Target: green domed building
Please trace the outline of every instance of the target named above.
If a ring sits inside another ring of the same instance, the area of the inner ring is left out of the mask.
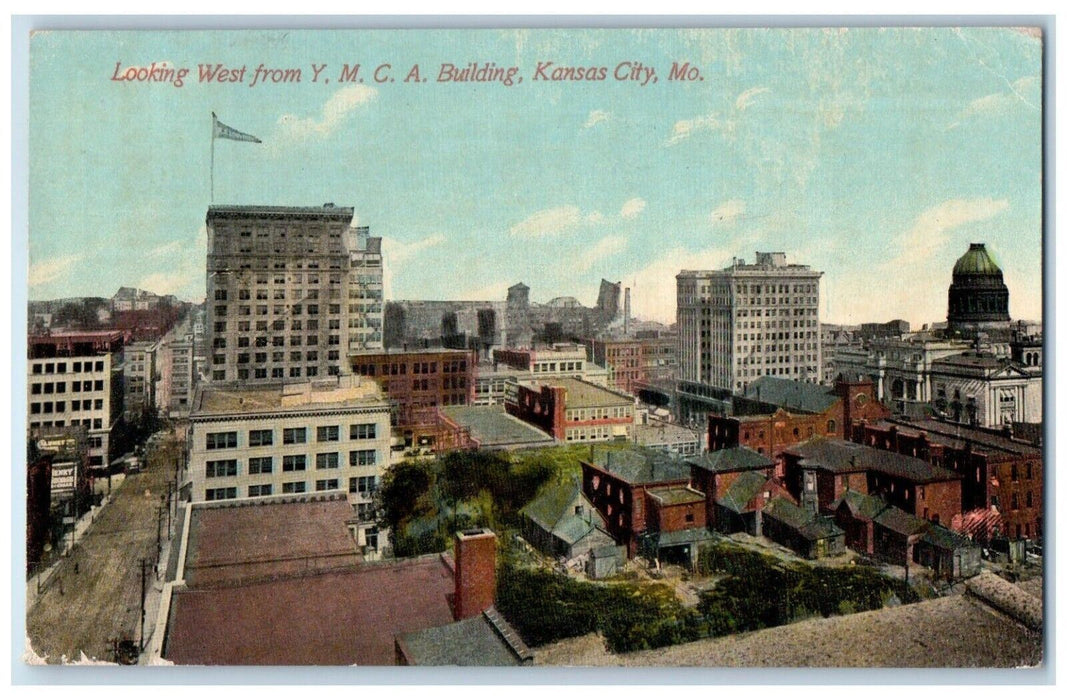
[[[949,333],[972,337],[979,332],[993,336],[1007,333],[1011,321],[1008,311],[1009,291],[1003,280],[1002,272],[983,243],[972,243],[966,253],[956,261],[953,271],[953,279],[949,291],[948,326]]]

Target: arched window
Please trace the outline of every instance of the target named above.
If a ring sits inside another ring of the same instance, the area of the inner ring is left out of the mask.
[[[1026,494],[1026,507],[1030,508],[1034,505],[1033,504],[1032,492],[1028,491]]]
[[[836,430],[836,423],[833,419],[827,421],[827,433],[834,433]]]
[[[1011,467],[1011,477],[1012,481],[1017,481],[1019,477],[1018,470],[1018,465],[1013,463]]]
[[[1029,462],[1026,465],[1026,479],[1033,479],[1033,464]]]
[[[1011,500],[1011,508],[1014,510],[1018,509],[1019,505],[1018,504],[1018,495],[1013,492]]]

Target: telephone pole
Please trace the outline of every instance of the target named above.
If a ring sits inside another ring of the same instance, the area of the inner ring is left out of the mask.
[[[146,559],[140,558],[141,574],[141,599],[140,622],[139,645],[139,651],[144,651],[144,626],[146,614],[145,608],[146,598]]]

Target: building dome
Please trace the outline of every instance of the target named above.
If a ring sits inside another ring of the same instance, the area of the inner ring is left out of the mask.
[[[972,243],[966,253],[956,261],[949,293],[948,324],[950,332],[957,332],[966,337],[976,333],[1005,330],[1010,322],[1008,311],[1009,292],[1003,280],[1003,274],[983,243]]]
[[[1002,273],[983,243],[972,243],[968,251],[958,259],[953,269],[953,276],[966,275],[994,275],[1002,278]]]

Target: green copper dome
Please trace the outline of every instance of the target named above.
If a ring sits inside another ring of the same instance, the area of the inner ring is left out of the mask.
[[[953,269],[953,275],[993,275],[1000,274],[1001,270],[995,262],[983,243],[971,243],[968,251],[957,260]]]

